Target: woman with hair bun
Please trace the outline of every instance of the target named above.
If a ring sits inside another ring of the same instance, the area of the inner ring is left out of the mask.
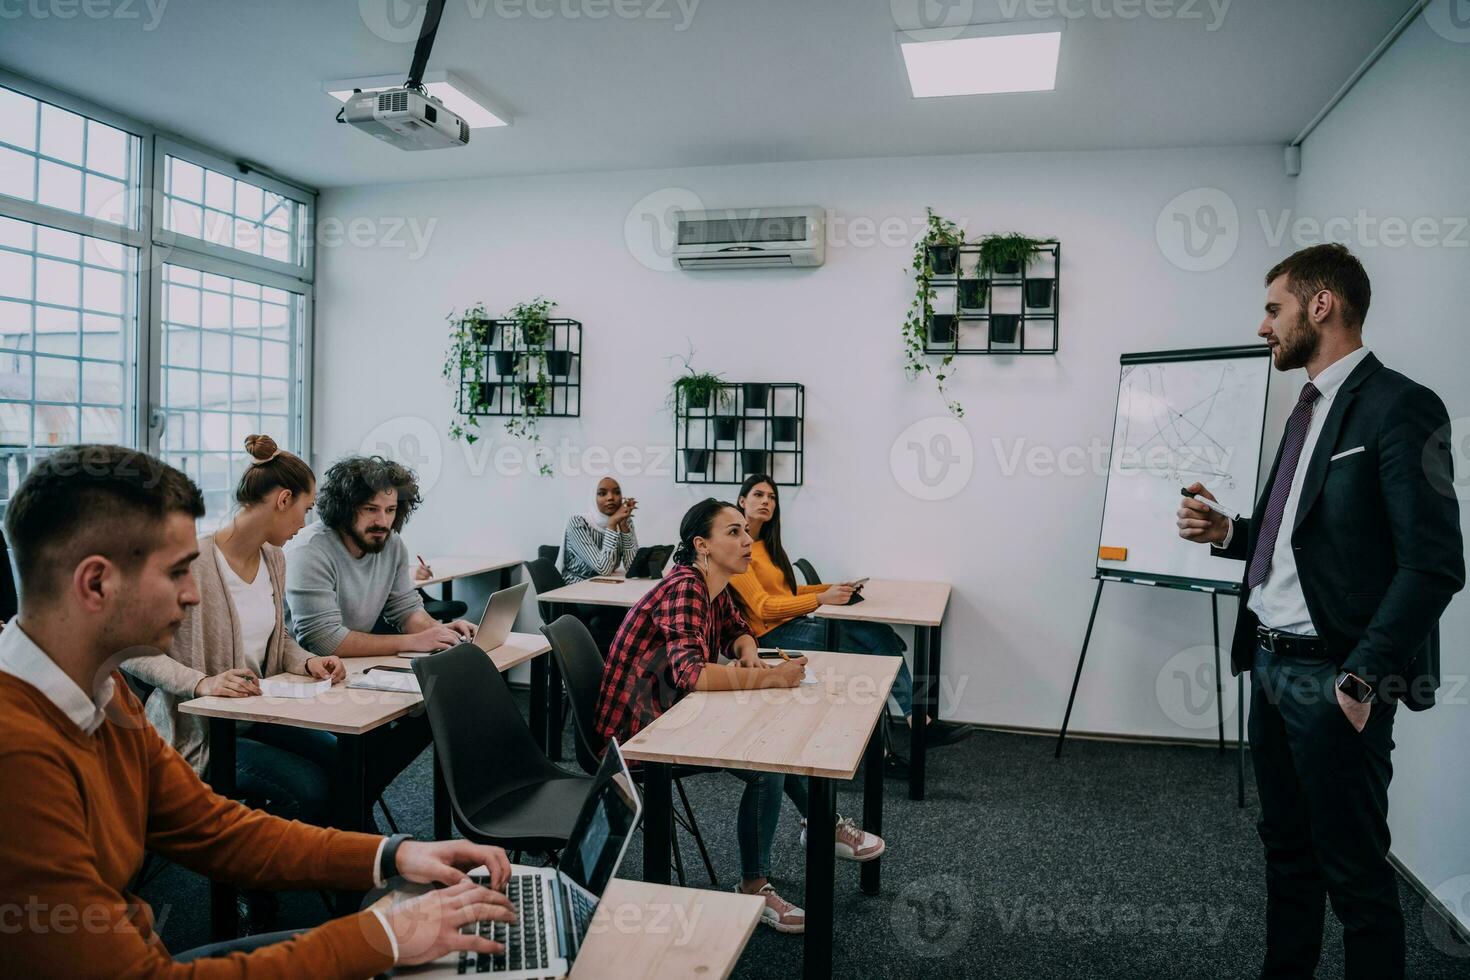
[[[346,670],[338,657],[313,657],[300,647],[284,623],[285,560],[281,547],[303,527],[315,499],[316,481],[312,470],[300,457],[280,449],[269,435],[250,435],[244,442],[251,459],[235,488],[236,512],[230,521],[213,534],[198,539],[199,555],[190,566],[201,601],[186,611],[169,656],[140,657],[123,663],[125,671],[155,687],[146,704],[147,717],[200,774],[210,758],[206,719],[177,711],[179,702],[202,696],[243,697],[260,694],[258,679],[285,671],[339,682]],[[324,769],[335,750],[335,738],[328,733],[274,725],[242,725],[236,752],[239,796],[275,814],[323,825],[328,817],[330,781]]]

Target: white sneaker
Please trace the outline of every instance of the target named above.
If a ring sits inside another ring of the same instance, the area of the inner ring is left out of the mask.
[[[757,894],[766,900],[761,912],[760,922],[780,932],[790,934],[799,934],[804,932],[805,918],[804,910],[785,900],[777,893],[772,885],[767,882]],[[738,893],[747,894],[737,884],[734,889]]]
[[[836,825],[835,842],[835,857],[842,859],[861,863],[880,857],[886,849],[886,844],[883,839],[860,829],[852,818],[843,817],[839,819]],[[807,840],[806,821],[802,820],[801,843],[804,848]]]

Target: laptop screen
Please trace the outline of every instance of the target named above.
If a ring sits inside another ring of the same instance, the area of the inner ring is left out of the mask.
[[[640,802],[615,742],[611,742],[595,778],[593,790],[585,802],[563,853],[558,869],[570,879],[599,899],[614,874],[638,821]]]

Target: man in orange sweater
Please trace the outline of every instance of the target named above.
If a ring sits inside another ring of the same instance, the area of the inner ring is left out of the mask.
[[[19,615],[0,634],[0,970],[14,976],[237,976],[366,977],[463,949],[498,954],[499,945],[458,930],[474,920],[515,920],[505,895],[473,884],[464,872],[485,864],[498,890],[510,873],[503,850],[459,841],[424,843],[317,828],[254,811],[210,792],[180,755],[157,735],[115,668],[127,657],[167,652],[186,608],[199,602],[189,565],[197,555],[194,520],[205,512],[199,490],[185,475],[142,453],[111,446],[73,446],[57,451],[34,468],[9,502],[6,524],[22,595]],[[253,888],[369,889],[394,873],[416,882],[449,885],[414,899],[344,917],[280,944],[185,965],[174,962],[154,931],[151,908],[127,891],[147,848],[201,874]]]

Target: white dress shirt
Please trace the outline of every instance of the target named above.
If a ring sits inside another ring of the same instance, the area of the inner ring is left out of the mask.
[[[1247,605],[1265,627],[1295,634],[1317,636],[1317,630],[1311,618],[1302,589],[1291,539],[1306,472],[1336,394],[1352,372],[1371,352],[1363,347],[1342,357],[1321,371],[1311,382],[1320,393],[1312,406],[1311,419],[1284,508],[1280,532],[1276,539],[1268,575],[1265,581],[1250,591]],[[1234,532],[1233,524],[1221,548],[1228,545]],[[1258,521],[1263,515],[1255,515]]]

